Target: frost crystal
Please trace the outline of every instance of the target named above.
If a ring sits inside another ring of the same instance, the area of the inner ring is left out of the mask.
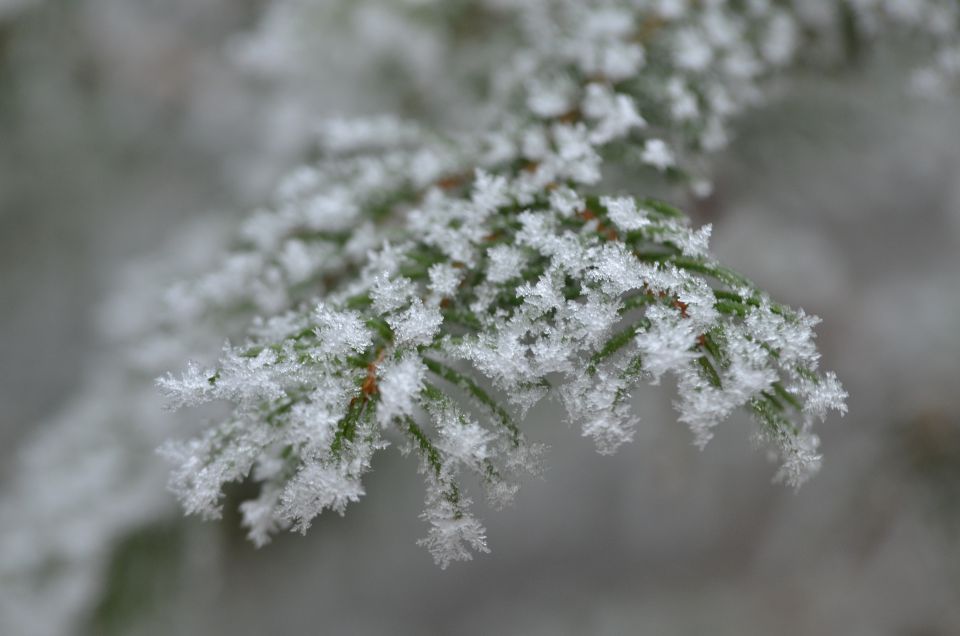
[[[472,551],[489,552],[486,542],[486,530],[477,519],[460,511],[457,506],[445,500],[434,503],[428,503],[427,509],[421,517],[431,525],[427,537],[418,541],[419,545],[425,546],[431,553],[439,566],[444,569],[453,561],[472,560]]]
[[[390,362],[381,366],[379,370],[380,378],[379,384],[380,402],[377,412],[378,420],[383,427],[389,425],[394,418],[413,415],[417,394],[422,390],[426,369],[422,361],[414,355],[406,355],[400,360]]]
[[[641,156],[642,161],[653,166],[662,171],[674,165],[675,161],[673,153],[664,141],[660,139],[651,139],[647,141]]]
[[[635,202],[632,198],[624,197],[602,197],[600,201],[607,209],[610,219],[617,228],[624,231],[638,230],[651,223],[643,210],[638,210]]]

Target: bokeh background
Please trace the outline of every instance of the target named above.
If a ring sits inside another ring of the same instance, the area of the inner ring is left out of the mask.
[[[164,486],[166,467],[151,449],[198,424],[162,411],[150,379],[186,358],[177,348],[145,354],[138,346],[166,284],[211,260],[245,211],[264,201],[279,175],[310,156],[314,124],[324,115],[396,112],[430,121],[455,121],[470,109],[456,101],[470,69],[471,34],[434,32],[384,0],[359,2],[346,12],[320,0],[0,0],[0,634],[23,634],[818,634],[930,636],[960,634],[960,103],[955,96],[933,101],[907,95],[904,52],[886,49],[838,67],[799,69],[765,106],[741,120],[732,148],[716,158],[716,192],[692,208],[697,223],[714,223],[714,252],[779,298],[825,319],[818,331],[826,368],[836,369],[850,393],[850,413],[821,427],[825,460],[821,474],[797,492],[769,483],[774,468],[749,443],[746,416],[731,419],[702,453],[674,417],[669,390],[638,390],[634,406],[644,419],[635,442],[604,458],[548,404],[531,414],[529,435],[550,444],[544,475],[525,484],[513,509],[483,512],[493,553],[442,572],[414,542],[422,534],[420,481],[412,462],[387,453],[367,482],[368,495],[345,516],[320,518],[307,536],[285,535],[259,551],[243,538],[235,513],[218,524],[183,518]]]

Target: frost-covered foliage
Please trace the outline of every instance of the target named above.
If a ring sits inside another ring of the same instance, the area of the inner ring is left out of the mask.
[[[470,513],[464,478],[474,474],[497,506],[513,498],[520,474],[536,470],[541,447],[525,438],[519,425],[528,410],[550,394],[560,397],[572,422],[606,454],[632,438],[638,419],[628,406],[631,386],[671,376],[677,385],[676,409],[702,447],[717,424],[741,406],[756,415],[759,439],[781,458],[777,477],[796,487],[817,470],[821,459],[813,426],[832,410],[844,412],[846,395],[834,374],[821,372],[812,330],[818,319],[781,305],[708,255],[710,227],[692,228],[681,213],[663,201],[608,184],[631,171],[687,185],[695,195],[709,192],[709,154],[729,143],[731,120],[763,99],[771,77],[797,60],[805,46],[905,33],[940,59],[957,31],[957,9],[949,2],[896,2],[813,3],[652,1],[648,2],[499,2],[477,3],[480,10],[506,15],[520,44],[510,60],[487,75],[487,100],[475,107],[475,129],[437,132],[393,118],[330,121],[319,129],[322,159],[285,179],[271,208],[259,211],[243,226],[241,243],[220,268],[177,288],[179,302],[199,313],[247,310],[259,314],[241,343],[226,345],[219,363],[165,376],[158,381],[173,407],[223,400],[235,405],[231,416],[193,441],[167,444],[163,452],[177,463],[171,484],[191,513],[219,516],[223,483],[251,478],[261,484],[260,496],[240,506],[252,540],[261,545],[280,529],[305,530],[326,507],[341,512],[360,497],[375,452],[391,444],[418,457],[427,487],[424,543],[442,566],[487,549],[484,529]]]
[[[216,298],[227,299],[231,290],[210,279],[202,302],[185,302],[189,292],[198,301],[199,286],[170,283],[213,268],[213,260],[226,250],[235,229],[229,215],[221,212],[219,222],[206,217],[172,229],[170,240],[159,244],[155,250],[118,269],[119,278],[95,317],[97,355],[85,363],[76,393],[45,421],[32,422],[5,469],[0,491],[0,634],[58,635],[78,632],[104,597],[117,593],[110,578],[112,562],[132,534],[154,526],[173,525],[180,512],[164,486],[169,472],[154,450],[166,439],[196,434],[199,424],[195,412],[173,417],[162,409],[162,402],[153,385],[155,375],[180,364],[187,356],[214,357],[224,338],[242,334],[255,308],[233,305],[216,312]],[[357,64],[350,78],[358,84],[336,91],[341,103],[380,103],[378,94],[368,88],[376,82],[363,79],[378,74],[377,57],[365,57],[361,35],[337,22],[318,21],[311,32],[313,39],[327,39],[333,31],[351,45],[339,50]],[[114,23],[119,4],[108,2],[77,8],[77,12],[89,11],[90,42],[99,45],[120,33],[125,38],[145,25],[128,16]],[[251,174],[275,172],[277,158],[257,156]],[[215,102],[223,98],[215,89],[191,97]],[[226,144],[214,134],[203,143],[216,144],[219,153]],[[76,58],[77,52],[61,51],[64,64]],[[184,57],[201,55],[195,50],[183,50]],[[0,22],[8,17],[0,0]],[[84,316],[78,311],[73,319],[82,322]],[[332,78],[323,76],[321,84],[328,85]],[[315,112],[324,106],[310,103]],[[279,132],[268,125],[270,136]]]

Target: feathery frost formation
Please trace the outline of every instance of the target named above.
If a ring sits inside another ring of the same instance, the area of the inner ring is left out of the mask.
[[[324,158],[295,172],[280,186],[274,206],[252,215],[223,267],[174,289],[174,299],[188,312],[252,311],[259,314],[243,342],[226,345],[215,367],[191,363],[184,372],[157,380],[173,407],[225,400],[235,406],[230,417],[194,440],[166,445],[163,452],[176,463],[171,483],[190,513],[219,516],[224,483],[251,478],[260,484],[260,496],[240,505],[250,538],[260,546],[281,529],[305,531],[324,508],[341,512],[365,493],[362,482],[376,452],[392,444],[417,457],[426,485],[426,545],[441,566],[487,549],[484,527],[470,514],[465,478],[474,474],[493,505],[510,502],[521,474],[536,470],[541,449],[518,426],[528,410],[551,393],[560,397],[571,421],[606,454],[632,438],[637,421],[628,404],[632,386],[672,375],[677,385],[676,408],[700,447],[709,441],[716,425],[739,407],[755,414],[760,439],[780,457],[779,478],[796,487],[817,470],[821,458],[813,425],[831,410],[845,412],[845,393],[833,373],[819,371],[812,316],[784,307],[708,255],[709,226],[693,229],[678,210],[659,200],[610,191],[603,178],[629,167],[689,185],[695,194],[709,192],[707,155],[728,143],[730,120],[762,99],[766,78],[796,60],[802,38],[836,41],[853,26],[870,36],[893,26],[939,34],[934,18],[953,21],[936,45],[957,33],[957,6],[947,2],[917,2],[918,13],[905,16],[900,2],[798,3],[756,1],[688,3],[683,0],[580,2],[500,0],[480,4],[512,16],[523,43],[511,61],[488,77],[488,100],[478,110],[476,132],[438,133],[390,118],[328,121],[319,136]]]

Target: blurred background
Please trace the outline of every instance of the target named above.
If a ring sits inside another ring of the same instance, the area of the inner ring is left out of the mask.
[[[422,488],[413,462],[385,453],[367,483],[367,496],[344,517],[324,516],[305,537],[286,534],[259,551],[245,540],[234,512],[218,524],[183,518],[164,486],[166,469],[153,447],[198,425],[161,410],[151,379],[188,357],[177,349],[147,355],[138,347],[166,285],[214,258],[243,213],[266,199],[278,176],[309,156],[315,122],[324,115],[396,112],[431,121],[452,117],[462,78],[444,72],[458,57],[469,58],[470,38],[429,29],[387,0],[358,2],[348,11],[321,0],[0,0],[0,634],[112,634],[820,634],[929,636],[960,634],[960,124],[957,98],[929,101],[906,95],[902,59],[890,50],[827,73],[801,69],[768,105],[741,121],[732,148],[716,158],[716,193],[693,208],[696,223],[714,223],[714,252],[781,300],[824,318],[818,331],[825,367],[836,370],[850,392],[849,413],[820,427],[826,461],[820,474],[797,493],[769,483],[774,468],[746,442],[752,427],[744,415],[729,421],[702,453],[674,417],[669,390],[640,390],[633,399],[643,421],[635,442],[606,458],[562,422],[559,407],[545,404],[530,416],[529,436],[550,445],[543,477],[525,484],[513,509],[483,512],[493,553],[442,572],[414,541],[422,535]]]

